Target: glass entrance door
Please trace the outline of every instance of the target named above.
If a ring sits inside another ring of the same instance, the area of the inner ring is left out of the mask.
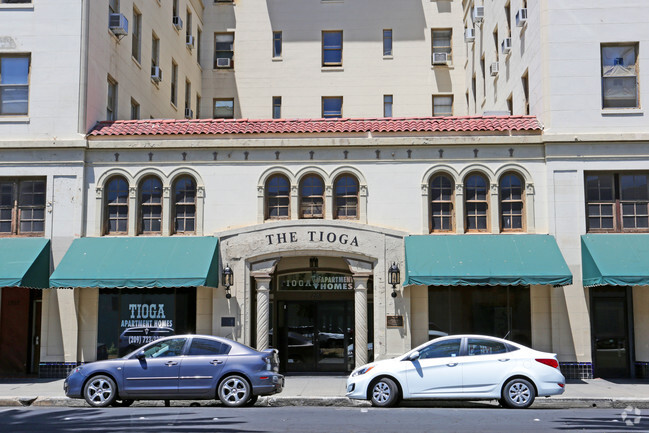
[[[592,330],[595,376],[609,378],[629,377],[630,371],[629,323],[626,292],[626,288],[595,288],[591,289]]]

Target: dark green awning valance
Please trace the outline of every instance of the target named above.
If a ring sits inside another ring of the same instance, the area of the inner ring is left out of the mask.
[[[0,287],[17,287],[44,288],[48,287],[48,282],[50,266],[50,240],[42,238],[0,238]]]
[[[455,286],[492,285],[565,285],[572,284],[572,275],[552,235],[521,234],[519,235],[432,235],[410,236],[405,238],[406,269],[404,286],[413,285]]]
[[[83,238],[75,240],[50,278],[50,286],[55,287],[139,288],[193,287],[200,286],[218,287],[218,255],[217,251],[218,239],[213,237],[102,237],[100,238]]]
[[[623,286],[649,285],[649,234],[594,234],[582,235],[581,239],[583,284],[585,287],[606,285]]]

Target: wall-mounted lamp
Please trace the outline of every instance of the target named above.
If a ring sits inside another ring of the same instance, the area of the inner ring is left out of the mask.
[[[233,284],[233,272],[231,268],[230,269],[229,264],[223,269],[222,276],[222,281],[226,291],[226,299],[231,299],[230,288]]]
[[[393,291],[391,295],[394,298],[398,297],[397,296],[396,287],[400,282],[400,271],[398,266],[395,261],[391,266],[388,271],[388,283],[392,285]]]

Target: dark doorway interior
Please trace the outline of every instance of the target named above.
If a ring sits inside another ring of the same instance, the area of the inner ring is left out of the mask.
[[[19,288],[2,288],[0,311],[0,375],[7,376],[19,376],[37,372],[40,348],[40,310],[42,292],[38,290],[18,287]]]

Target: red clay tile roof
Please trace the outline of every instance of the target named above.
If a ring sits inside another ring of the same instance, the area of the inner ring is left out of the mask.
[[[93,136],[133,136],[166,135],[210,135],[233,134],[275,134],[298,133],[353,133],[376,132],[459,132],[482,131],[488,132],[501,131],[542,131],[542,126],[535,116],[470,116],[466,117],[393,118],[318,119],[274,119],[270,120],[224,119],[169,120],[163,119],[98,122],[88,135]]]

